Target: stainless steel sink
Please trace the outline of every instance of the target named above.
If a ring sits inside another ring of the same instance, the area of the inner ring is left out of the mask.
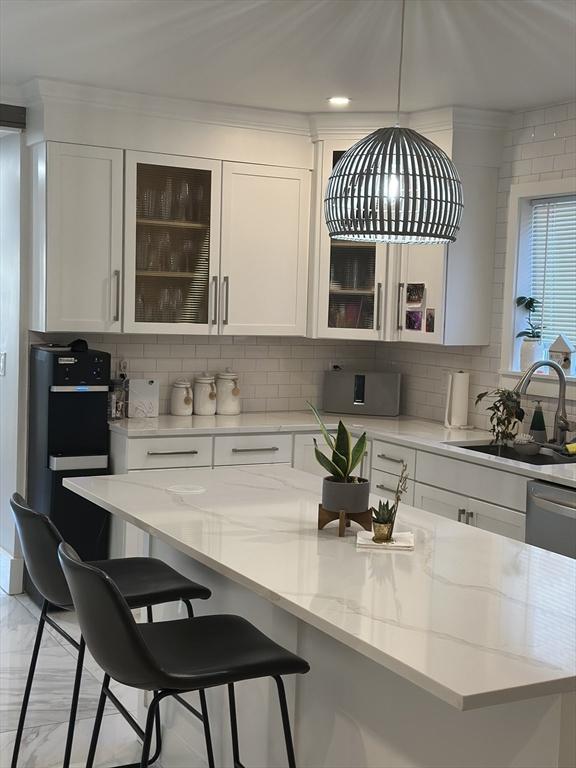
[[[458,443],[458,447],[468,450],[477,452],[493,456],[539,466],[546,465],[576,463],[576,456],[568,456],[555,452],[540,453],[532,456],[528,456],[517,453],[514,448],[487,444],[478,444],[474,445]]]

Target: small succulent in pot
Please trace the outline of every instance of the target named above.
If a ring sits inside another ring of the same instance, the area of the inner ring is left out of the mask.
[[[315,455],[318,463],[330,474],[324,479],[322,501],[322,505],[327,511],[338,512],[342,510],[348,513],[358,513],[367,511],[369,498],[369,484],[366,479],[352,474],[355,469],[360,463],[366,451],[366,433],[362,434],[355,443],[344,423],[340,420],[335,436],[329,433],[317,409],[309,403],[312,410],[320,426],[323,436],[331,455],[327,456],[319,448],[316,439],[314,439]]]
[[[398,479],[397,485],[393,500],[379,501],[378,509],[371,507],[373,528],[374,533],[373,540],[378,543],[386,542],[391,540],[395,522],[398,506],[403,495],[407,489],[408,473],[406,463],[403,462],[401,473]]]

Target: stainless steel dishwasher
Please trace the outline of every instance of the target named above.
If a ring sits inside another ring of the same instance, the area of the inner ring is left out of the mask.
[[[527,492],[526,527],[526,543],[534,545],[569,557],[576,558],[576,489],[551,484],[538,481],[529,481]]]

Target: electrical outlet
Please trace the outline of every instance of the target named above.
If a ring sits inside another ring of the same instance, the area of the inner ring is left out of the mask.
[[[345,364],[341,361],[336,361],[338,360],[334,361],[330,361],[329,364],[329,370],[338,370],[343,368]]]

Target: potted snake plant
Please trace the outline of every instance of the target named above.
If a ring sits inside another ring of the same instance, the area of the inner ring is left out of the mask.
[[[321,451],[315,438],[314,443],[315,455],[318,462],[328,473],[323,482],[322,501],[322,507],[326,510],[332,512],[346,511],[349,515],[368,511],[370,489],[368,480],[352,474],[364,456],[366,449],[366,433],[362,434],[355,443],[344,423],[340,420],[335,436],[329,433],[316,408],[309,403],[319,425],[330,454],[329,456]]]

